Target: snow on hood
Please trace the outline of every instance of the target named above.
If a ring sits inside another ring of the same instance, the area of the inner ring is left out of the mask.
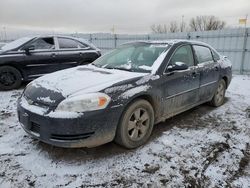
[[[35,80],[28,85],[28,87],[31,86],[39,88],[44,88],[47,90],[53,91],[57,93],[61,93],[65,97],[67,97],[78,92],[84,93],[88,93],[97,92],[111,86],[116,83],[129,79],[143,76],[149,73],[137,73],[124,71],[120,70],[99,68],[93,65],[83,65],[85,66],[80,66],[60,71],[46,75]]]

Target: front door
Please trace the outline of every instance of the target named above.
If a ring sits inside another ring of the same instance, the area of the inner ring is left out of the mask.
[[[22,52],[25,54],[24,61],[25,66],[25,71],[28,75],[28,79],[32,79],[45,74],[53,72],[59,69],[57,65],[55,46],[54,39],[53,37],[46,37],[42,38],[39,38],[23,47],[24,48],[27,46],[33,46],[35,50],[30,50],[29,53]]]
[[[170,72],[166,69],[163,80],[164,80],[162,87],[164,87],[165,93],[165,97],[164,101],[165,107],[165,116],[170,116],[178,113],[195,104],[200,100],[198,95],[199,89],[200,75],[197,71],[197,67],[195,66],[194,55],[193,57],[192,47],[189,45],[183,45],[177,49],[170,60],[168,66],[177,63],[185,63],[189,68],[185,70],[174,71]]]

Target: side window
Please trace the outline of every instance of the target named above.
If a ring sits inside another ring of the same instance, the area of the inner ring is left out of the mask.
[[[40,50],[51,49],[55,49],[54,41],[53,37],[50,37],[46,38],[40,38],[36,40],[32,43],[30,45],[34,46],[35,50]]]
[[[72,39],[64,38],[58,38],[59,48],[62,49],[71,49],[82,48],[86,48],[87,46],[79,42]]]
[[[177,62],[181,62],[187,64],[189,67],[194,66],[194,61],[192,49],[190,45],[187,45],[183,46],[177,49],[175,53],[172,57],[170,61],[171,64],[173,64]]]
[[[195,51],[195,52],[198,62],[198,64],[206,62],[213,61],[213,57],[211,52],[209,48],[204,46],[193,45],[195,46],[193,46]]]

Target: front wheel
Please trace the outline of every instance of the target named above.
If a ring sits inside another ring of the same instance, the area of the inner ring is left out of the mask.
[[[20,72],[15,68],[10,66],[3,66],[1,67],[0,68],[0,90],[8,90],[15,89],[20,87],[22,82],[22,76]]]
[[[210,102],[211,105],[216,107],[220,106],[224,103],[226,88],[226,84],[224,79],[220,80],[215,93],[211,101]]]
[[[115,142],[125,147],[130,149],[138,147],[146,143],[150,136],[154,125],[154,111],[151,105],[148,101],[144,100],[137,100],[128,107],[123,114],[120,121],[119,126],[118,124],[115,140]]]

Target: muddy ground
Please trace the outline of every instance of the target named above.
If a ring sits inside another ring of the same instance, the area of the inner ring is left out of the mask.
[[[113,143],[90,149],[66,149],[54,147],[40,142],[29,137],[22,129],[18,123],[16,115],[16,101],[23,89],[6,92],[0,92],[0,187],[106,187],[250,187],[250,119],[250,76],[235,76],[227,94],[225,103],[222,107],[214,108],[205,104],[183,113],[155,126],[151,139],[146,145],[134,150],[127,150]]]

